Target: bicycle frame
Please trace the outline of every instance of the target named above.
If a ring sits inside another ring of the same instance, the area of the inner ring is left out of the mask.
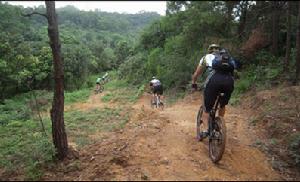
[[[209,140],[209,155],[213,162],[216,163],[221,159],[225,149],[226,133],[226,127],[224,121],[218,117],[216,117],[216,113],[218,109],[220,102],[220,98],[225,95],[223,94],[225,93],[220,93],[217,98],[215,104],[209,114],[208,127],[208,136],[207,136]],[[203,111],[203,106],[200,106],[198,113],[196,123],[197,121],[197,137],[198,137],[201,130],[200,126],[201,124],[201,118]],[[199,138],[199,141],[201,141],[205,138]]]
[[[156,98],[155,105],[156,103],[156,108],[158,108],[160,103],[160,99],[158,95],[156,93],[155,100]]]
[[[209,126],[208,131],[209,129],[209,139],[215,139],[213,135],[213,131],[214,127],[213,127],[215,124],[216,112],[217,112],[220,101],[220,99],[223,95],[224,97],[224,93],[220,93],[218,96],[214,106],[210,113],[209,121],[208,122]]]
[[[161,96],[159,96],[156,94],[155,93],[154,98],[151,98],[151,107],[153,108],[155,105],[155,108],[159,108],[163,109],[164,107],[164,105],[162,101],[161,103],[160,97]]]

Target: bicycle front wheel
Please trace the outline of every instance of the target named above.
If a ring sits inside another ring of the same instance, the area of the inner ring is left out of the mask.
[[[160,109],[163,110],[164,108],[164,102],[163,104],[160,100],[159,105]]]
[[[209,139],[209,155],[211,159],[214,163],[216,163],[221,160],[222,157],[225,150],[226,136],[226,128],[224,119],[220,117],[216,117],[214,123],[213,122],[211,133]]]
[[[200,136],[204,129],[203,128],[203,121],[201,120],[203,112],[203,106],[201,106],[198,112],[196,120],[196,132],[198,141],[202,141],[204,139],[200,137]]]

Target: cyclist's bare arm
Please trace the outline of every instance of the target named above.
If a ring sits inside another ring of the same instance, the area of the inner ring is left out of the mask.
[[[192,84],[195,84],[199,75],[201,75],[204,71],[206,67],[203,65],[201,65],[199,64],[196,69],[192,77]]]

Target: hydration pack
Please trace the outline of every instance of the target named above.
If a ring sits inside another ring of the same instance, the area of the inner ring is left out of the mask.
[[[227,52],[220,53],[215,55],[215,59],[212,62],[212,68],[216,70],[217,72],[226,73],[233,73],[234,68],[234,64],[233,61]]]

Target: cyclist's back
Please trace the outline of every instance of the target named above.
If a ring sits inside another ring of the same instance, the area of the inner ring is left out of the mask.
[[[152,80],[150,82],[150,86],[153,92],[153,94],[163,95],[163,87],[161,81],[156,78],[157,77],[152,77]]]
[[[212,72],[207,80],[207,81],[204,92],[205,100],[205,106],[207,111],[211,110],[217,97],[220,92],[224,93],[224,95],[221,99],[220,102],[220,106],[223,107],[228,104],[228,102],[231,96],[231,94],[234,88],[234,82],[233,77],[234,65],[230,58],[229,54],[226,52],[220,52],[220,55],[215,56],[215,57],[212,62]]]
[[[159,80],[155,78],[151,80],[150,83],[151,85],[152,83],[152,86],[155,86],[153,87],[157,86],[161,85],[161,84],[160,80]]]

